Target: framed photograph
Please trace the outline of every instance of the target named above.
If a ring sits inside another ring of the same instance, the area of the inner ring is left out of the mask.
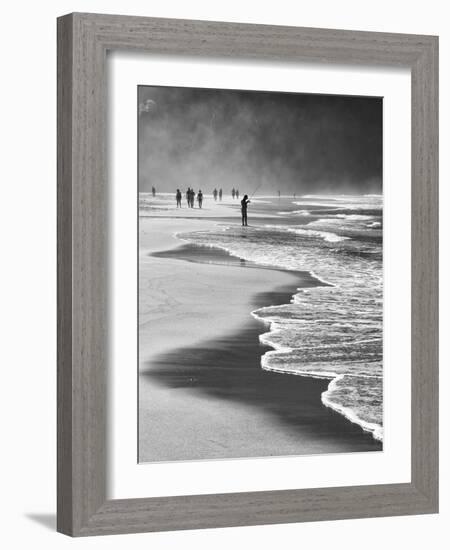
[[[438,512],[438,37],[75,13],[58,18],[58,531],[73,536],[204,528],[429,513]]]

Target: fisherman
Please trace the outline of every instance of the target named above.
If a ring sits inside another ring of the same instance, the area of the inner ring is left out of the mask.
[[[176,194],[176,200],[177,208],[181,208],[181,204],[182,196],[180,189],[177,189]]]
[[[222,197],[223,191],[222,193],[222,188],[220,188],[219,191],[219,200],[222,201]]]
[[[233,186],[232,193],[231,192],[232,195],[233,200],[235,197],[235,190]]]
[[[202,208],[203,196],[203,194],[201,190],[199,190],[197,196],[197,198],[200,210]]]
[[[247,220],[247,205],[251,202],[248,198],[248,195],[244,195],[244,197],[241,201],[241,206],[242,222],[242,226],[246,226],[248,225]]]
[[[216,188],[215,188],[213,192],[213,195],[215,202],[217,199],[218,192]]]

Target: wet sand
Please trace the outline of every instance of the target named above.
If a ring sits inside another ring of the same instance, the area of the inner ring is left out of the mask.
[[[249,314],[252,310],[263,306],[287,303],[298,287],[314,285],[316,281],[306,273],[258,268],[250,269],[237,258],[219,250],[180,244],[170,234],[175,227],[168,219],[146,220],[140,226],[144,234],[140,270],[141,300],[144,304],[140,322],[141,341],[140,350],[139,419],[139,458],[140,462],[297,455],[323,453],[352,452],[381,450],[381,444],[370,435],[321,403],[321,394],[328,386],[329,381],[263,371],[260,365],[261,356],[268,348],[261,345],[258,336],[268,328]],[[188,225],[191,231],[193,223],[204,224],[209,222],[189,220]],[[184,296],[173,298],[187,288],[189,292]],[[176,231],[185,230],[180,219]]]

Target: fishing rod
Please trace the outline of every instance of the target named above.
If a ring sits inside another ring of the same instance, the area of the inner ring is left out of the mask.
[[[262,184],[262,183],[261,181],[250,196],[249,198],[252,198],[256,192]]]

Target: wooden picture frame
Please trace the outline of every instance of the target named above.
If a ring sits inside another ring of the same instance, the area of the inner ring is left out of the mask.
[[[438,37],[425,36],[227,23],[75,13],[58,18],[58,483],[57,530],[75,536],[267,524],[397,515],[436,513],[438,509]],[[108,183],[106,169],[106,51],[124,49],[160,54],[231,57],[315,62],[337,64],[389,65],[410,68],[412,87],[412,183],[412,310],[411,483],[117,500],[107,500],[106,441],[106,395],[108,324],[107,267],[108,241]]]

